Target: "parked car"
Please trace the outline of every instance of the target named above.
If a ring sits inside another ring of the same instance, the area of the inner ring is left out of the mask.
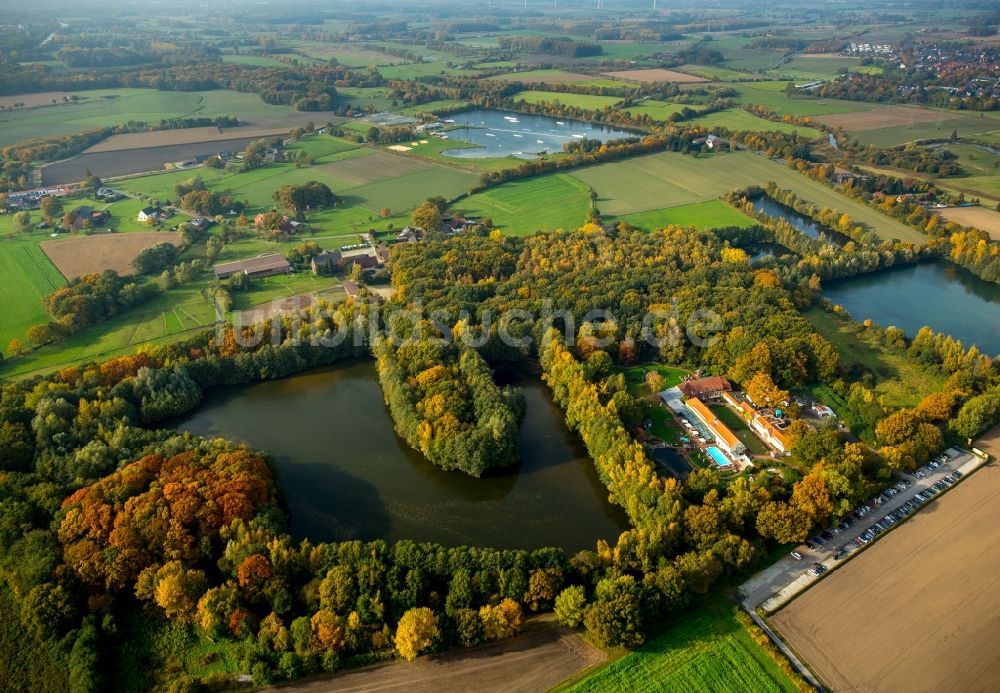
[[[797,551],[792,551],[790,555],[797,560],[801,560],[802,558],[802,554]]]
[[[828,530],[821,532],[821,536],[828,541],[830,541],[834,539],[834,535]]]
[[[813,537],[810,541],[815,544],[821,546],[825,543],[822,537],[818,535]]]
[[[809,550],[813,550],[817,547],[810,541],[805,541],[807,542],[804,542],[805,547],[809,549]]]
[[[840,560],[847,555],[847,548],[840,548],[833,556],[834,560]]]

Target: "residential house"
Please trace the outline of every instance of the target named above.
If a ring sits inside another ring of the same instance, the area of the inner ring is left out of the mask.
[[[397,235],[396,240],[399,242],[418,242],[423,234],[423,230],[416,227],[405,226]]]
[[[214,222],[207,217],[203,216],[195,216],[188,224],[188,225],[198,230],[203,230],[209,228]]]
[[[707,136],[705,143],[709,149],[714,149],[719,146],[721,142],[720,138],[713,134]]]
[[[703,378],[687,380],[677,387],[686,398],[692,398],[707,399],[720,397],[724,392],[728,392],[732,390],[732,386],[726,378],[719,376],[711,376]]]
[[[343,287],[348,297],[357,297],[360,291],[360,287],[355,282],[351,281],[346,281],[343,283]]]
[[[150,207],[148,206],[139,211],[137,218],[139,222],[148,223],[151,221],[156,224],[161,218],[164,218],[164,211],[158,207]]]
[[[70,211],[71,219],[69,229],[73,231],[78,231],[85,228],[93,228],[106,221],[109,215],[105,212],[101,210],[95,210],[91,205],[81,205]]]
[[[341,268],[343,260],[342,255],[338,250],[331,251],[325,250],[312,258],[310,264],[313,274],[318,276],[332,274]]]

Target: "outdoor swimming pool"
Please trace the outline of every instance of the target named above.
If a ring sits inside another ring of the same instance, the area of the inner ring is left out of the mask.
[[[728,460],[720,449],[716,447],[709,447],[705,449],[708,454],[719,467],[728,467],[732,463]]]

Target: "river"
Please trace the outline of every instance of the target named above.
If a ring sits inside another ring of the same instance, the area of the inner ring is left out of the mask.
[[[527,413],[520,432],[521,465],[512,472],[480,480],[436,468],[396,436],[382,397],[374,363],[362,362],[322,369],[281,380],[219,389],[209,393],[203,405],[175,425],[197,435],[238,440],[271,453],[291,516],[292,535],[317,541],[371,539],[431,541],[450,546],[469,545],[530,549],[553,545],[572,552],[594,548],[597,538],[613,541],[628,525],[623,511],[607,502],[607,495],[580,440],[566,428],[560,412],[539,380],[519,382],[527,401]]]
[[[1000,286],[980,279],[962,268],[946,262],[928,262],[824,284],[823,295],[835,304],[843,306],[855,320],[862,321],[869,318],[883,326],[896,326],[912,337],[923,325],[961,340],[966,348],[974,344],[989,355],[1000,355]]]
[[[636,135],[629,132],[600,124],[536,115],[530,115],[486,109],[475,109],[451,115],[447,120],[466,127],[456,127],[444,133],[447,137],[478,145],[473,147],[442,150],[442,155],[457,158],[478,158],[512,156],[520,158],[531,159],[541,154],[560,152],[564,143],[579,139],[593,139],[605,141]]]

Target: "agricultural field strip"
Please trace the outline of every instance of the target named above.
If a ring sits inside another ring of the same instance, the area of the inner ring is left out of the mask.
[[[1000,576],[1000,553],[983,550],[998,533],[994,498],[1000,486],[1000,468],[994,462],[976,473],[971,483],[962,483],[931,505],[934,512],[919,512],[897,530],[800,597],[773,618],[773,623],[832,688],[878,691],[915,690],[989,690],[995,680],[995,645],[1000,613]]]
[[[216,127],[200,127],[114,135],[86,149],[82,154],[140,149],[183,144],[190,144],[256,137],[261,138],[288,134],[288,129],[270,128],[231,128],[222,130]]]
[[[570,174],[589,185],[600,194],[598,205],[604,214],[619,216],[714,199],[734,189],[773,180],[781,187],[792,189],[801,197],[821,207],[826,206],[849,215],[857,221],[872,227],[883,237],[895,237],[909,241],[922,242],[926,237],[901,223],[763,156],[747,152],[732,153],[701,158],[670,152],[637,157],[623,161],[597,165],[575,170]]]

